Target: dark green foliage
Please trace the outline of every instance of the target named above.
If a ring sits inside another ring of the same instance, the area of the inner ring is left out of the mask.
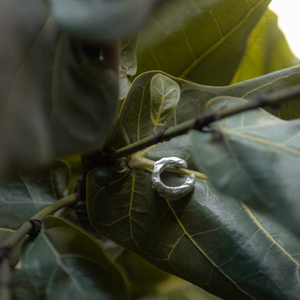
[[[45,219],[42,230],[36,238],[20,237],[24,242],[13,249],[10,261],[14,267],[12,285],[15,300],[89,299],[172,300],[218,299],[239,300],[243,299],[298,300],[300,291],[299,272],[299,123],[300,103],[298,98],[274,108],[252,110],[214,123],[200,132],[195,130],[162,143],[158,143],[115,161],[110,160],[112,151],[127,147],[169,127],[179,131],[177,125],[203,114],[247,102],[264,94],[295,86],[300,83],[299,66],[294,66],[298,61],[291,52],[282,33],[277,26],[277,17],[266,9],[271,0],[64,0],[2,0],[0,4],[0,78],[0,244],[18,236],[17,227],[45,207],[74,192],[86,190],[72,207],[66,207]],[[175,156],[187,161],[188,169],[166,169],[161,178],[169,186],[180,186],[191,172],[197,177],[193,191],[177,201],[170,201],[160,196],[150,182],[154,162],[168,156]],[[4,275],[0,258],[0,299],[6,300],[8,274]],[[117,65],[119,52],[119,78],[109,66]]]

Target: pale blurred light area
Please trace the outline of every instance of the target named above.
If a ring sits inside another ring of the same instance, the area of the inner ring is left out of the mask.
[[[275,12],[278,16],[278,25],[285,35],[288,42],[293,53],[300,59],[300,40],[299,36],[300,22],[300,0],[273,0],[269,6],[270,9]]]

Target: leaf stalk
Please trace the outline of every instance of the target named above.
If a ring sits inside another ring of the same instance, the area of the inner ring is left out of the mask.
[[[33,223],[26,221],[14,233],[8,237],[2,245],[0,249],[10,249],[10,252],[4,251],[0,251],[0,253],[3,253],[2,257],[0,257],[0,300],[11,300],[12,298],[10,285],[11,281],[12,273],[12,269],[9,262],[9,255],[13,248],[30,232],[33,227]],[[43,221],[48,215],[50,215],[63,208],[76,203],[78,197],[77,194],[71,194],[57,201],[43,209],[32,217],[32,219]]]
[[[144,158],[137,154],[133,155],[128,163],[129,167],[133,170],[142,170],[150,172],[152,172],[155,161],[145,158]],[[189,175],[193,174],[199,179],[204,180],[208,180],[208,177],[204,174],[197,171],[181,168],[167,168],[164,170],[171,173],[175,173],[183,175]]]

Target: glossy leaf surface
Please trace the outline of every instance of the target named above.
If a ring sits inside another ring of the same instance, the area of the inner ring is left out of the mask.
[[[96,239],[103,249],[108,257],[112,260],[114,260],[124,252],[124,248],[118,245],[109,239],[108,239],[98,232],[92,227],[88,218],[85,199],[79,199],[74,207],[75,208],[70,209],[68,215],[65,216],[65,219],[86,232],[91,236]]]
[[[181,92],[180,99],[175,110],[174,115],[170,118],[165,127],[173,126],[205,113],[206,103],[211,99],[218,96],[231,96],[246,99],[252,99],[259,96],[264,93],[270,92],[290,87],[300,83],[300,77],[299,72],[300,66],[294,67],[268,74],[264,76],[228,86],[222,87],[216,87],[200,85],[196,84],[164,74],[168,76],[178,84]],[[150,97],[150,85],[152,78],[159,73],[154,71],[145,73],[136,78],[127,96],[120,116],[110,136],[111,142],[115,149],[119,149],[148,136],[153,133],[154,125],[149,117]],[[298,117],[300,113],[300,104],[299,98],[294,100],[283,103],[279,109],[269,108],[269,112],[283,119],[294,119]],[[160,147],[164,147],[163,143]]]
[[[242,57],[246,46],[247,39],[269,4],[271,0],[254,0],[250,1],[244,0],[218,0],[214,1],[208,0],[177,0],[167,2],[151,19],[147,26],[142,29],[139,35],[137,52],[138,68],[138,74],[152,70],[161,70],[169,74],[203,84],[214,85],[225,85],[230,83]]]
[[[75,35],[90,36],[94,36],[99,38],[114,39],[122,37],[127,37],[137,32],[141,25],[143,25],[148,18],[159,4],[166,0],[119,0],[115,1],[97,0],[86,1],[84,0],[66,0],[62,1],[58,0],[50,0],[50,6],[51,12],[58,25],[64,30]]]
[[[213,184],[222,192],[238,199],[260,212],[265,214],[286,226],[292,232],[300,236],[300,223],[299,219],[300,209],[299,193],[300,171],[298,167],[300,163],[300,120],[283,121],[273,117],[274,119],[258,117],[259,111],[254,111],[243,113],[214,124],[218,134],[210,133],[205,134],[193,131],[191,135],[194,157],[199,167],[210,179]],[[208,102],[209,108],[233,105],[244,100],[231,98],[216,98],[211,100],[212,106]]]
[[[180,97],[180,89],[178,85],[175,81],[168,77],[161,74],[157,74],[152,78],[150,86],[150,93],[151,101],[150,105],[151,113],[151,120],[154,125],[156,130],[161,126],[165,125],[170,118],[174,113]]]
[[[88,150],[99,145],[106,135],[116,113],[118,101],[118,84],[117,79],[113,71],[105,69],[101,62],[89,55],[78,42],[58,30],[52,18],[49,18],[47,8],[42,1],[30,0],[26,2],[17,0],[3,0],[0,5],[0,24],[2,40],[0,54],[2,65],[0,73],[1,80],[0,87],[0,137],[2,146],[0,150],[1,172],[12,167],[29,166],[54,154],[61,155]]]
[[[284,35],[278,27],[277,20],[278,22],[278,17],[274,12],[267,10],[250,35],[247,49],[238,69],[236,74],[233,79],[232,83],[235,83],[253,78],[298,64],[299,60],[292,53]]]
[[[67,195],[65,193],[68,184],[69,172],[67,165],[60,161],[56,161],[51,167],[44,167],[37,171],[12,173],[4,178],[0,179],[0,244],[23,223],[41,210],[55,201]],[[13,265],[18,261],[18,256],[19,246],[13,251]]]
[[[23,251],[21,259],[22,270],[31,276],[38,296],[44,299],[112,299],[127,299],[127,294],[124,279],[118,269],[106,256],[102,249],[96,241],[74,226],[62,219],[51,217],[46,217],[43,228],[39,236],[34,240],[28,240],[23,247]]]
[[[297,299],[300,290],[298,249],[299,241],[292,234],[275,222],[256,212],[238,200],[220,194],[210,182],[203,180],[203,175],[198,172],[192,156],[192,147],[188,136],[181,136],[164,143],[156,145],[132,155],[126,163],[120,161],[113,167],[92,170],[88,177],[88,187],[87,202],[89,217],[94,228],[117,243],[141,256],[160,269],[185,279],[224,299]],[[205,112],[206,101],[220,94],[239,94],[247,97],[261,89],[269,88],[274,81],[278,80],[283,86],[292,84],[289,79],[297,77],[297,67],[257,79],[227,87],[216,88],[193,84],[173,77],[181,89],[181,96],[174,115],[163,128],[177,124]],[[134,81],[125,101],[118,121],[111,135],[111,143],[116,148],[123,147],[151,134],[153,130],[150,107],[150,81],[157,72],[149,72],[142,75]],[[188,173],[194,173],[197,177],[194,191],[179,200],[171,202],[159,196],[158,192],[151,187],[151,173],[154,161],[167,156],[174,156],[187,160],[189,170],[179,169],[170,169],[162,174],[162,179],[168,186],[177,186],[183,183]],[[255,123],[267,124],[283,122],[263,111],[254,117]],[[290,74],[286,78],[283,74]]]

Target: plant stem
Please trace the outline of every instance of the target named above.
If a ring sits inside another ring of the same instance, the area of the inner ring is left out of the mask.
[[[178,136],[185,134],[192,129],[201,130],[205,127],[214,122],[246,111],[266,106],[277,106],[281,102],[300,96],[300,86],[298,85],[280,91],[266,94],[242,104],[226,108],[213,112],[204,115],[190,120],[173,127],[168,128],[159,136],[159,140],[155,134],[149,136],[129,145],[119,149],[111,153],[110,160],[113,161],[129,155],[160,142],[166,141]]]
[[[129,167],[133,170],[145,170],[151,172],[152,172],[155,161],[145,158],[137,154],[134,154],[128,163]],[[187,169],[183,168],[167,168],[164,170],[171,173],[175,173],[185,175],[189,175],[193,174],[199,179],[204,180],[208,180],[208,177],[204,174],[197,171]]]
[[[42,221],[49,215],[53,214],[54,213],[60,209],[65,207],[76,203],[77,199],[75,194],[72,194],[61,199],[46,207],[32,217],[31,219],[34,219]],[[19,227],[16,231],[16,232],[9,236],[1,246],[2,247],[7,246],[11,248],[11,249],[20,241],[25,237],[32,228],[33,226],[31,222],[27,221]]]
[[[0,299],[5,300],[10,300],[12,299],[11,288],[10,284],[12,275],[12,269],[10,265],[9,258],[5,257],[2,261],[0,267]]]
[[[11,267],[9,261],[9,256],[0,257],[0,300],[8,300],[12,299],[11,294],[10,281],[11,283]],[[61,199],[57,201],[43,209],[32,217],[32,219],[43,221],[47,216],[54,213],[60,209],[76,203],[77,199],[77,194],[72,194]],[[19,227],[13,234],[9,236],[1,246],[2,249],[8,247],[12,252],[13,247],[17,245],[30,231],[33,227],[33,223],[27,221]]]

